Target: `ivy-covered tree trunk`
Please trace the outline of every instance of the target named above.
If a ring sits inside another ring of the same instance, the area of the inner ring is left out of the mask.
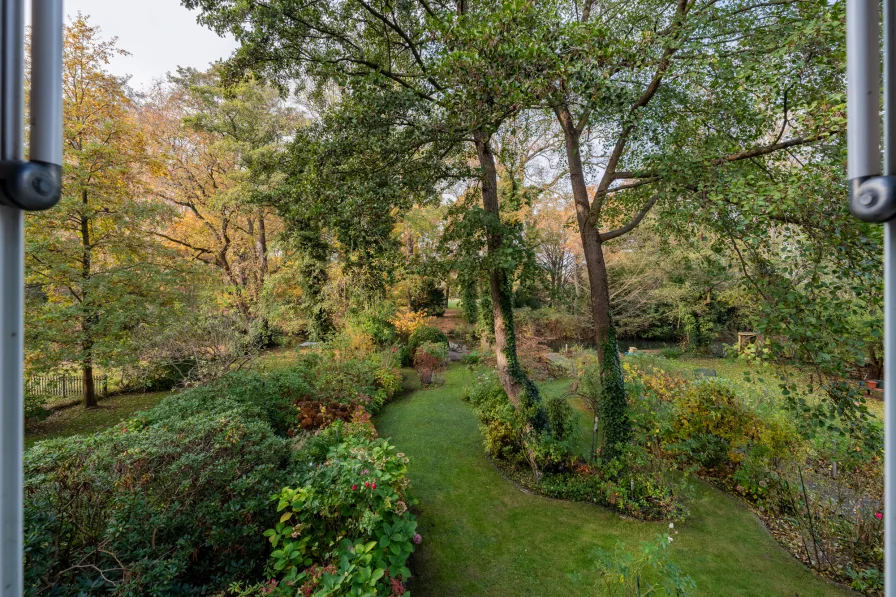
[[[477,278],[473,275],[460,275],[461,291],[461,306],[464,316],[469,323],[475,325],[479,316],[479,302]]]
[[[564,131],[570,178],[590,289],[590,302],[594,328],[593,333],[598,355],[603,391],[600,416],[604,429],[604,456],[610,458],[618,454],[618,446],[628,441],[630,434],[628,407],[616,333],[611,314],[608,274],[599,230],[591,218],[591,207],[581,159],[580,134],[573,122],[569,110],[559,109],[558,116]]]
[[[305,311],[309,318],[308,331],[309,339],[316,341],[324,339],[332,330],[333,326],[330,311],[326,303],[324,292],[324,288],[329,278],[327,269],[329,253],[329,249],[326,243],[320,237],[320,232],[312,230],[303,230],[297,234],[299,250],[303,253],[300,271],[300,281],[303,293],[302,302]]]
[[[619,351],[615,328],[611,322],[604,340],[598,352],[601,358],[600,366],[602,387],[602,396],[600,405],[601,419],[603,427],[603,457],[610,459],[619,455],[621,446],[627,443],[631,436],[631,424],[629,416],[628,402],[619,355]]]
[[[494,225],[490,225],[487,235],[487,247],[489,258],[489,284],[494,322],[494,334],[498,373],[503,388],[516,408],[537,408],[536,413],[531,422],[536,429],[546,429],[547,423],[538,388],[526,374],[518,360],[512,299],[512,279],[507,271],[501,265],[501,255],[504,239],[499,225],[500,219],[496,163],[486,135],[480,131],[475,131],[474,136],[481,169],[481,183],[484,210],[495,218]]]

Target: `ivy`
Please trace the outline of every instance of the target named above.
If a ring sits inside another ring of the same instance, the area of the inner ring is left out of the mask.
[[[601,379],[603,392],[600,404],[601,418],[604,429],[604,457],[611,459],[619,455],[621,449],[631,437],[631,424],[628,411],[628,406],[623,373],[620,361],[618,344],[615,326],[611,323],[601,348],[603,355],[601,362]]]

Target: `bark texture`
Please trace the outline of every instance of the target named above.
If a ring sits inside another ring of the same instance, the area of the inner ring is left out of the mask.
[[[536,429],[547,429],[547,419],[541,404],[540,391],[523,370],[518,360],[512,299],[512,280],[508,273],[496,264],[497,260],[493,258],[489,273],[489,285],[494,323],[495,348],[499,378],[505,391],[513,404],[518,408],[537,407],[537,413],[531,422]],[[474,137],[481,168],[481,181],[483,204],[483,209],[500,221],[499,200],[497,186],[497,171],[495,159],[489,144],[489,138],[480,131],[475,131]],[[500,230],[493,227],[487,232],[487,246],[489,257],[495,257],[500,253],[505,239]]]

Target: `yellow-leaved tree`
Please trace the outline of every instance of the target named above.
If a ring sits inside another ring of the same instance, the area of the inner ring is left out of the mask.
[[[112,39],[103,41],[100,30],[79,13],[65,28],[63,81],[64,103],[64,162],[63,197],[57,209],[28,215],[26,256],[28,365],[31,370],[77,369],[82,376],[84,406],[96,406],[95,369],[107,369],[132,363],[139,357],[133,346],[143,330],[157,329],[175,306],[179,281],[158,254],[165,249],[149,233],[161,225],[166,213],[156,202],[144,200],[143,173],[149,166],[145,137],[134,118],[135,113],[124,79],[108,73],[107,65],[114,56],[125,54]]]

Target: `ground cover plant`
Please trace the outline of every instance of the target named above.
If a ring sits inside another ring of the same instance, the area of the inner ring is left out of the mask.
[[[402,595],[401,584],[410,574],[403,564],[411,551],[415,534],[407,493],[406,459],[376,437],[368,416],[396,393],[399,378],[388,356],[346,357],[334,349],[298,356],[291,366],[270,373],[250,372],[231,374],[210,384],[168,396],[160,404],[99,433],[38,442],[26,455],[26,562],[28,595],[151,594],[180,595],[212,595],[242,583],[268,594],[281,581],[282,590],[314,589],[334,595],[350,595],[359,581],[374,594]],[[365,554],[353,549],[357,542],[364,548],[371,536],[379,542],[387,538],[389,576],[378,568],[357,572]],[[303,412],[311,397],[334,412],[351,409],[350,423],[334,417],[307,428]],[[314,551],[282,565],[283,550],[299,535]],[[289,517],[284,516],[271,496],[314,494],[324,502],[288,499]],[[330,491],[335,477],[357,477],[342,493]],[[335,506],[343,515],[327,520],[322,514]],[[355,491],[366,482],[367,500]],[[344,557],[353,560],[348,569],[338,566]],[[327,521],[307,527],[304,521]],[[278,531],[286,536],[271,540]]]

